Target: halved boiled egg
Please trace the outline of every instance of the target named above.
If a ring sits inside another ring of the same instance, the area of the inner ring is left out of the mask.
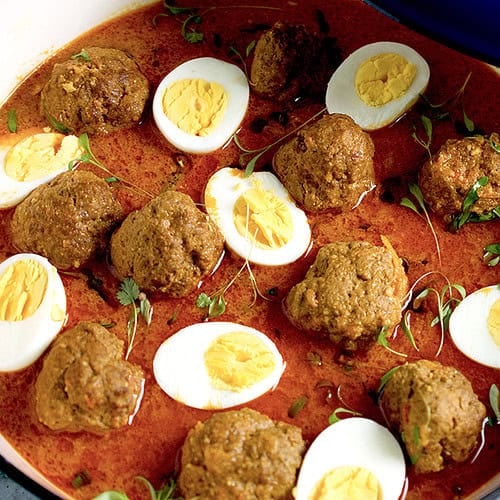
[[[449,321],[449,331],[453,341],[458,349],[469,358],[483,365],[500,369],[500,285],[493,285],[478,290],[465,297],[455,309],[452,314]]]
[[[248,402],[275,388],[285,368],[285,364],[275,344],[263,333],[250,327],[230,322],[206,322],[185,327],[164,341],[156,352],[153,363],[154,375],[159,385],[170,397],[188,406],[203,409],[224,409]]]
[[[174,69],[159,84],[153,99],[153,115],[157,126],[168,141],[180,150],[191,153],[208,153],[221,147],[228,141],[239,126],[245,115],[249,99],[249,87],[247,79],[242,70],[235,65],[211,57],[204,57],[187,61]]]
[[[244,171],[236,168],[226,167],[217,171],[209,180],[205,189],[205,203],[207,212],[214,220],[223,234],[227,244],[235,253],[253,263],[270,266],[283,265],[293,262],[303,255],[310,246],[311,230],[305,213],[298,208],[286,189],[274,174],[267,172],[254,172],[246,178]]]
[[[331,499],[398,500],[405,482],[406,469],[404,456],[401,447],[388,429],[372,420],[358,417],[353,417],[339,421],[325,429],[315,439],[306,453],[299,473],[297,485],[294,494],[296,500],[324,500]]]
[[[376,42],[360,48],[347,57],[334,73],[329,81],[326,94],[326,105],[329,113],[340,113],[348,115],[363,129],[370,130],[381,128],[396,120],[414,104],[425,90],[430,76],[429,66],[420,54],[407,45],[393,42]]]
[[[39,186],[49,182],[59,174],[67,170],[70,162],[81,157],[84,151],[79,144],[78,137],[72,135],[68,136],[59,133],[47,132],[34,133],[29,131],[21,134],[12,134],[0,136],[0,208],[7,208],[17,205],[32,191]]]
[[[66,297],[64,287],[56,268],[49,263],[47,259],[36,254],[17,254],[0,263],[0,372],[20,370],[32,364],[46,349],[66,322]]]

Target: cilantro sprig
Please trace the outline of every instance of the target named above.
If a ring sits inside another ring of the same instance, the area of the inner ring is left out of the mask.
[[[127,347],[125,359],[128,359],[134,345],[137,329],[139,316],[143,318],[147,326],[151,324],[153,312],[153,308],[145,293],[140,291],[139,287],[135,281],[131,278],[125,278],[120,285],[119,291],[117,293],[117,298],[121,305],[130,307],[130,315],[127,324]]]

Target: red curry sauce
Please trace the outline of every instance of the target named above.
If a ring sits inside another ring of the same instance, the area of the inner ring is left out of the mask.
[[[457,235],[447,232],[443,220],[431,217],[439,238],[443,259],[440,267],[432,236],[424,221],[398,203],[405,191],[427,154],[412,138],[412,124],[420,119],[415,109],[390,127],[371,133],[376,149],[375,162],[377,186],[354,211],[338,215],[326,213],[309,216],[315,242],[309,254],[296,263],[278,268],[252,267],[261,291],[276,288],[278,295],[272,303],[259,300],[251,308],[252,290],[249,281],[243,276],[226,292],[227,310],[220,319],[244,323],[267,333],[276,343],[288,365],[277,389],[247,405],[272,417],[301,426],[305,439],[312,440],[328,423],[328,416],[336,407],[348,405],[365,416],[383,422],[382,416],[372,397],[384,372],[405,361],[378,345],[349,357],[335,349],[328,341],[318,341],[294,329],[282,313],[281,300],[289,288],[301,279],[321,246],[332,241],[361,239],[381,246],[380,234],[386,236],[407,264],[410,284],[427,271],[440,270],[452,282],[464,285],[468,293],[499,281],[499,269],[487,267],[482,260],[483,246],[498,241],[500,223],[468,224]],[[39,93],[55,62],[92,45],[117,47],[133,54],[154,90],[163,76],[180,63],[195,57],[210,56],[228,60],[230,44],[244,54],[245,47],[260,34],[246,29],[262,23],[271,25],[278,20],[305,24],[317,30],[316,8],[322,10],[344,57],[363,44],[385,40],[398,41],[412,46],[430,63],[431,77],[427,94],[432,102],[441,102],[453,95],[472,72],[463,100],[468,116],[487,133],[499,130],[500,97],[497,74],[489,68],[402,27],[357,0],[281,2],[277,0],[261,4],[279,6],[280,10],[233,8],[214,10],[204,15],[200,28],[205,34],[205,42],[191,45],[182,39],[179,20],[163,17],[154,28],[152,18],[163,9],[160,5],[144,8],[97,28],[68,46],[29,77],[0,111],[0,131],[6,134],[7,110],[16,108],[19,129],[47,125],[38,113]],[[0,375],[0,432],[47,478],[75,498],[89,498],[108,488],[126,491],[130,498],[147,498],[147,491],[133,478],[142,474],[158,488],[176,465],[176,456],[186,434],[197,421],[207,419],[211,412],[191,409],[169,399],[154,381],[151,360],[162,341],[182,327],[204,319],[204,311],[195,308],[196,292],[183,299],[166,299],[160,295],[150,297],[154,308],[153,323],[147,332],[141,325],[130,360],[143,368],[146,378],[144,400],[131,426],[99,436],[86,433],[54,433],[38,423],[33,411],[33,383],[41,367],[41,360],[22,372]],[[234,144],[209,155],[193,156],[175,152],[156,129],[149,109],[141,126],[90,139],[94,154],[116,174],[156,195],[164,187],[174,187],[201,202],[205,181],[217,168],[238,163],[239,152]],[[415,476],[409,467],[409,498],[451,498],[469,495],[498,472],[500,434],[498,426],[486,428],[486,443],[476,462],[448,466],[444,472]],[[81,278],[62,274],[68,298],[69,328],[81,320],[116,322],[113,332],[125,340],[128,311],[113,299],[119,285],[103,261],[92,265],[94,274],[105,281],[110,300],[106,301]],[[287,109],[289,121],[286,127],[270,119],[262,132],[254,132],[250,127],[256,117],[268,118],[272,111],[284,111],[278,104],[252,96],[240,135],[241,143],[249,147],[265,146],[321,109],[324,103],[300,102]],[[400,331],[390,347],[409,354],[408,361],[434,357],[439,343],[439,331],[429,326],[436,305],[428,301],[421,312],[412,314],[412,328],[421,352],[415,352]],[[489,410],[488,391],[491,384],[498,383],[498,371],[471,362],[455,349],[448,336],[438,361],[461,369]],[[242,263],[227,253],[219,269],[200,286],[208,295],[229,281]],[[13,210],[4,210],[0,218],[0,260],[15,253],[7,233]],[[452,122],[435,123],[432,150],[436,150],[448,137],[459,137]],[[145,204],[148,200],[115,185],[117,195],[127,212]],[[294,399],[307,394],[309,402],[293,419],[286,414]],[[92,483],[75,491],[70,482],[82,469],[88,472]],[[341,401],[326,388],[316,388],[325,379],[340,387]],[[422,285],[441,288],[443,282],[436,276]],[[258,168],[272,159],[268,155]],[[223,0],[210,5],[224,5]]]

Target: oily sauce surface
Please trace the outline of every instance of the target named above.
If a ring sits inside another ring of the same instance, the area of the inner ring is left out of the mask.
[[[407,265],[410,284],[428,271],[438,270],[470,293],[478,288],[498,282],[499,269],[487,267],[482,260],[483,247],[498,240],[500,222],[465,225],[457,235],[447,232],[443,221],[431,215],[440,242],[443,264],[439,264],[432,236],[424,221],[398,203],[427,154],[412,138],[412,123],[420,120],[416,109],[391,126],[371,133],[375,146],[376,189],[368,194],[356,210],[340,214],[308,214],[314,242],[309,254],[294,264],[278,268],[252,267],[260,290],[277,289],[277,295],[269,302],[259,299],[251,308],[252,288],[245,274],[226,292],[227,310],[220,320],[240,322],[261,330],[274,339],[288,366],[276,390],[246,405],[273,417],[300,426],[309,442],[328,425],[328,417],[335,408],[346,405],[383,424],[383,417],[372,396],[383,374],[405,360],[376,345],[349,358],[327,341],[314,339],[294,329],[282,313],[281,301],[288,289],[300,280],[321,246],[334,241],[358,239],[381,245],[380,235],[386,235]],[[318,31],[317,9],[321,9],[344,58],[356,48],[375,41],[389,40],[405,43],[417,50],[428,62],[432,72],[427,94],[432,102],[442,102],[456,93],[471,72],[463,102],[469,118],[488,133],[499,129],[500,97],[497,74],[487,67],[423,37],[391,21],[358,0],[275,2],[264,2],[280,10],[236,8],[215,9],[204,15],[200,28],[206,36],[202,44],[190,44],[183,40],[178,19],[162,17],[155,28],[151,21],[162,9],[161,4],[144,8],[95,29],[61,51],[26,80],[0,111],[0,133],[7,134],[7,111],[16,108],[19,130],[47,124],[38,113],[39,93],[56,61],[64,60],[85,46],[117,47],[132,53],[150,82],[152,94],[162,78],[177,65],[194,57],[211,56],[238,63],[237,58],[230,59],[228,47],[233,45],[243,54],[248,43],[259,37],[258,24],[271,25],[278,20],[304,24]],[[125,490],[130,498],[148,498],[144,487],[133,478],[141,474],[158,487],[175,468],[177,453],[188,430],[199,420],[206,420],[211,412],[191,409],[168,398],[154,381],[152,359],[162,341],[186,325],[204,320],[204,311],[194,306],[198,291],[182,299],[167,299],[160,295],[149,296],[154,308],[153,322],[148,331],[141,325],[129,360],[142,366],[146,377],[144,398],[131,426],[99,436],[87,433],[55,433],[39,424],[33,410],[33,387],[42,359],[22,372],[0,375],[0,431],[21,454],[55,484],[74,498],[89,498],[106,489]],[[154,194],[171,187],[190,195],[200,203],[207,178],[220,167],[238,164],[239,152],[234,144],[208,155],[194,156],[174,151],[155,127],[149,107],[142,125],[90,140],[93,152],[111,171]],[[450,498],[470,495],[498,472],[500,434],[498,426],[485,429],[485,444],[476,461],[447,467],[444,472],[415,476],[409,466],[409,498]],[[125,341],[128,309],[119,305],[114,297],[119,285],[104,261],[92,263],[92,272],[103,281],[108,301],[88,286],[85,276],[62,275],[68,298],[68,328],[83,320],[117,323],[112,331]],[[251,95],[248,112],[240,131],[240,142],[250,148],[265,146],[303,122],[324,106],[323,102],[301,101],[287,107]],[[422,311],[412,314],[412,327],[420,352],[415,352],[400,331],[390,347],[408,354],[408,361],[424,358],[433,359],[439,345],[439,330],[428,325],[436,312],[433,301],[426,301]],[[487,400],[490,385],[498,381],[498,371],[473,363],[458,351],[447,336],[439,362],[457,367],[472,383],[474,390],[492,413]],[[201,284],[200,290],[210,295],[234,277],[242,262],[227,252],[218,270]],[[8,232],[13,210],[0,211],[0,260],[15,253]],[[142,207],[148,200],[119,186],[113,187],[126,212]],[[432,146],[434,152],[448,137],[460,137],[451,121],[435,124]],[[293,419],[286,414],[294,399],[305,395],[310,401]],[[75,491],[71,480],[84,469],[92,479],[91,484]],[[289,120],[285,125],[269,118],[272,112],[286,112]],[[421,285],[441,288],[444,282],[436,274]],[[251,128],[256,118],[264,118],[266,125],[259,133]],[[335,389],[319,388],[317,383],[326,380],[332,382]],[[269,167],[272,153],[259,162],[258,168]],[[453,110],[454,118],[460,119],[461,108]],[[215,0],[209,4],[223,6],[225,2]]]

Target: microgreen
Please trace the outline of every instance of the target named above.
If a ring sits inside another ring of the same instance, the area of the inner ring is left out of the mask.
[[[313,366],[322,366],[322,359],[320,354],[316,352],[312,351],[309,351],[306,356],[307,357],[307,361]]]
[[[356,411],[341,407],[338,407],[329,415],[328,420],[329,424],[331,425],[336,423],[342,419],[342,417],[339,417],[339,414],[348,414],[354,416],[362,416],[362,414]]]
[[[176,483],[174,479],[170,479],[163,487],[158,490],[155,489],[149,480],[141,476],[137,476],[136,479],[143,482],[147,487],[150,494],[151,500],[181,500],[181,497],[175,496],[176,488]]]
[[[225,312],[226,304],[225,299],[223,293],[227,290],[223,290],[223,292],[221,293],[210,296],[205,293],[201,293],[197,298],[196,303],[197,308],[208,308],[208,317],[211,318],[216,317],[221,315]]]
[[[173,16],[181,22],[181,35],[188,43],[201,43],[204,39],[204,34],[197,27],[202,23],[203,17],[211,11],[227,9],[251,9],[282,10],[278,7],[252,5],[237,5],[215,6],[209,7],[200,12],[200,8],[188,7],[179,7],[171,4],[168,0],[164,0],[164,7],[166,11],[155,16],[152,21],[154,26],[157,26],[159,18],[164,17]]]
[[[417,125],[413,124],[413,129],[412,138],[421,146],[426,150],[430,160],[432,158],[432,154],[430,148],[432,140],[433,128],[432,122],[430,118],[425,115],[421,115],[420,118],[426,137],[425,139],[422,139],[419,134]]]
[[[17,118],[16,111],[14,108],[10,108],[8,112],[7,121],[7,127],[10,133],[16,133],[17,131]]]
[[[491,134],[488,139],[490,147],[495,151],[495,152],[500,153],[500,144],[496,143],[493,138],[493,135]]]
[[[417,448],[421,448],[420,431],[418,426],[414,426],[412,432],[412,438],[414,443]],[[417,463],[420,458],[422,454],[423,449],[420,449],[418,454],[416,455],[411,455],[409,456],[411,464],[414,465]],[[407,442],[406,440],[406,436],[404,432],[402,432],[401,435],[403,442]]]
[[[288,417],[293,418],[295,418],[304,408],[308,402],[309,400],[308,396],[304,395],[303,395],[294,400],[288,410]]]
[[[424,300],[431,296],[435,296],[437,303],[437,314],[432,320],[430,324],[431,328],[439,324],[441,334],[439,347],[435,355],[437,357],[441,352],[444,342],[444,337],[449,325],[449,320],[454,309],[466,296],[466,290],[461,284],[452,284],[445,275],[439,272],[432,271],[423,275],[413,284],[408,293],[406,303],[412,302],[413,309],[418,309]],[[446,283],[439,291],[431,286],[424,289],[412,300],[412,294],[418,284],[424,279],[432,274],[437,274],[444,278]],[[408,330],[407,336],[413,337],[410,327],[409,320],[405,312],[402,328]]]
[[[500,423],[500,412],[499,405],[500,401],[499,396],[499,390],[496,384],[491,384],[489,391],[489,402],[495,417],[489,417],[488,421],[490,425],[492,425]]]
[[[236,145],[242,152],[239,159],[240,166],[245,166],[245,177],[250,176],[254,171],[257,161],[272,148],[294,134],[312,121],[316,119],[325,112],[326,108],[324,108],[309,118],[307,120],[291,131],[287,133],[268,145],[257,149],[248,149],[243,146],[242,145],[236,132],[233,135],[233,140]]]
[[[417,201],[420,208],[419,210],[415,204],[411,199],[407,197],[403,197],[400,203],[403,206],[410,209],[418,215],[425,220],[432,234],[435,244],[438,257],[439,264],[441,265],[441,253],[439,241],[435,230],[431,220],[428,212],[426,208],[424,198],[419,186],[415,183],[411,183],[407,186],[410,192]],[[420,210],[423,212],[421,214]]]
[[[45,114],[49,122],[51,127],[55,130],[63,134],[67,134],[71,132],[71,130],[61,122],[59,121],[54,117],[46,112],[45,113]]]
[[[81,59],[85,61],[85,62],[89,62],[91,59],[89,54],[87,50],[86,49],[82,49],[80,52],[76,53],[71,56],[71,59],[75,60],[76,59]]]
[[[130,306],[130,315],[127,324],[127,349],[125,359],[128,359],[133,347],[137,330],[138,320],[139,316],[142,316],[148,327],[151,323],[152,319],[153,309],[145,293],[141,292],[136,282],[131,278],[125,278],[120,285],[120,289],[117,293],[117,300],[124,306]]]
[[[86,470],[82,470],[73,478],[72,482],[72,486],[76,489],[91,484],[91,478],[87,471]]]
[[[395,366],[386,372],[381,378],[381,379],[377,392],[379,396],[381,395],[385,386],[390,379],[394,374],[400,367],[399,365]]]
[[[234,54],[238,57],[243,67],[243,70],[247,78],[248,81],[249,79],[248,70],[246,62],[246,60],[250,55],[256,44],[256,40],[252,40],[247,46],[245,50],[245,55],[244,57],[236,47],[232,46],[229,47],[229,51]]]
[[[473,206],[480,199],[478,192],[480,188],[486,186],[488,183],[488,176],[483,176],[474,183],[463,200],[461,212],[454,217],[453,218],[450,224],[450,230],[454,232],[458,231],[464,224],[472,222],[486,222],[500,217],[500,205],[489,211],[483,214],[479,214],[472,212]]]
[[[377,343],[386,349],[390,352],[398,356],[405,357],[406,359],[407,355],[408,354],[401,353],[395,350],[390,347],[388,342],[387,337],[390,333],[388,327],[384,325],[385,326],[382,326],[377,337]]]
[[[153,195],[140,187],[129,182],[116,175],[112,172],[100,161],[96,157],[92,151],[89,138],[87,133],[84,133],[79,136],[78,141],[80,146],[84,151],[81,156],[70,161],[68,165],[68,170],[73,170],[78,163],[88,163],[98,168],[109,175],[104,179],[108,183],[123,183],[123,185],[129,189],[149,198],[153,198]]]
[[[484,247],[483,260],[484,263],[491,267],[498,265],[500,261],[500,243],[493,243]]]
[[[96,496],[93,500],[129,500],[129,497],[123,492],[114,490],[110,490],[102,493]]]
[[[417,346],[413,335],[411,331],[410,322],[410,311],[406,310],[401,321],[400,325],[402,330],[405,335],[409,340],[413,348],[417,351],[419,351],[418,347]]]
[[[475,130],[475,125],[473,121],[468,117],[464,109],[463,112],[463,120],[466,128],[468,132],[473,133]]]

